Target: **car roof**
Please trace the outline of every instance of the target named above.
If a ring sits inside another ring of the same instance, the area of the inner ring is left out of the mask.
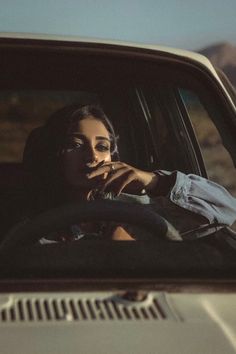
[[[205,71],[210,72],[211,76],[215,78],[218,83],[231,105],[231,107],[236,113],[236,107],[229,91],[229,90],[222,81],[216,70],[208,58],[203,55],[196,52],[175,48],[164,46],[149,44],[130,42],[114,40],[103,39],[97,38],[90,38],[75,36],[69,36],[34,33],[6,32],[0,32],[0,39],[33,40],[43,41],[48,42],[48,41],[68,43],[87,44],[100,45],[107,46],[108,49],[112,47],[122,51],[128,50],[132,49],[133,53],[137,53],[141,49],[145,52],[146,49],[150,54],[150,51],[157,55],[161,56],[163,58],[170,59],[181,60],[181,62],[194,63],[199,67],[204,68]]]
[[[74,36],[52,35],[44,34],[24,33],[4,32],[0,32],[0,38],[30,39],[47,40],[59,41],[89,43],[120,46],[125,47],[130,47],[140,49],[147,49],[168,54],[170,54],[183,57],[197,61],[207,67],[216,74],[214,67],[211,63],[206,57],[199,53],[181,49],[164,46],[149,44],[140,43],[115,40],[102,39],[96,38],[91,38]]]

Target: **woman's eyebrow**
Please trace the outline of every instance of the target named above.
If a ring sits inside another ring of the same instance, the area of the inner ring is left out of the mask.
[[[109,142],[110,142],[110,139],[106,137],[102,136],[96,136],[96,140],[105,140]]]
[[[86,135],[80,133],[74,132],[75,133],[71,133],[70,136],[72,137],[81,138],[87,140],[87,139]],[[111,142],[111,141],[108,137],[102,136],[96,136],[95,139],[98,140],[107,140],[105,141]]]

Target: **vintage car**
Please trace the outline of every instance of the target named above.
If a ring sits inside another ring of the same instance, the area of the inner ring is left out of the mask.
[[[236,197],[236,96],[233,88],[224,74],[216,70],[206,58],[196,53],[156,46],[62,37],[1,33],[0,38],[0,213],[1,233],[0,256],[0,352],[4,354],[53,353],[187,353],[236,353],[236,250],[235,224],[230,227],[217,222],[188,230],[183,242],[167,240],[164,236],[173,229],[165,220],[143,206],[116,202],[108,204],[104,200],[90,205],[69,205],[37,215],[29,222],[25,222],[25,173],[21,164],[25,143],[32,129],[41,125],[57,109],[75,102],[81,104],[100,103],[111,119],[119,136],[119,149],[122,160],[144,170],[180,171],[208,178],[225,187],[232,195]],[[41,245],[37,242],[45,233],[65,224],[88,220],[112,220],[129,223],[153,236],[134,242],[105,242],[89,239],[84,242],[56,243]]]

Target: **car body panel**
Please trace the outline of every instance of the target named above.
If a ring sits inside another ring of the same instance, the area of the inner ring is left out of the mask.
[[[172,294],[150,292],[145,300],[140,302],[127,301],[119,294],[115,295],[111,292],[91,293],[79,293],[24,293],[1,295],[0,315],[3,320],[0,324],[0,335],[1,345],[5,353],[17,354],[40,353],[76,353],[81,350],[85,353],[121,353],[126,352],[147,353],[200,353],[235,353],[236,347],[236,323],[234,314],[236,299],[236,294],[227,295],[227,304],[223,294],[184,294],[170,293]],[[13,345],[8,349],[14,337]],[[20,339],[20,347],[18,342],[16,338]]]

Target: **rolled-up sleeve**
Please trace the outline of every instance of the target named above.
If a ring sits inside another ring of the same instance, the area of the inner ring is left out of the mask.
[[[171,189],[168,196],[171,201],[177,205],[190,211],[201,215],[208,219],[210,223],[216,222],[227,225],[232,225],[236,218],[236,199],[223,187],[211,181],[199,176],[192,174],[186,175],[178,171],[170,173],[176,175],[174,186]],[[161,172],[165,173],[169,174],[166,170]]]

